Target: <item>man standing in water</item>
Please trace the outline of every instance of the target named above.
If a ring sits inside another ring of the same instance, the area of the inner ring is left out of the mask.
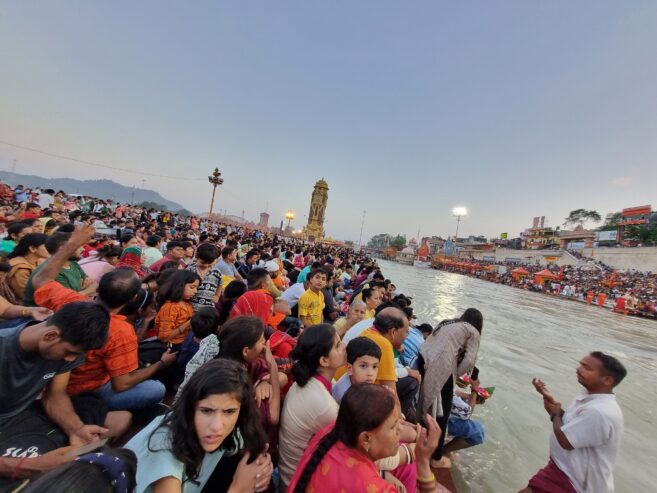
[[[596,351],[582,358],[576,372],[578,381],[586,390],[583,394],[575,398],[568,408],[564,411],[543,382],[536,378],[532,382],[537,391],[543,396],[544,406],[553,424],[553,433],[550,438],[550,459],[548,465],[531,478],[527,487],[519,493],[610,493],[614,491],[612,470],[618,452],[623,430],[623,416],[612,389],[623,380],[627,372],[623,365],[612,356]]]

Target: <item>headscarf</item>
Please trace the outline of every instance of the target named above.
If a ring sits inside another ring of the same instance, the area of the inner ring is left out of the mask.
[[[128,267],[134,270],[141,279],[147,275],[147,273],[142,267],[141,259],[142,251],[140,247],[136,246],[131,246],[125,248],[122,253],[119,261],[116,266],[117,268],[122,267]]]
[[[253,315],[261,319],[264,324],[267,325],[272,314],[273,298],[265,292],[259,290],[255,291],[248,291],[239,297],[236,302],[230,313],[229,319],[244,315]]]

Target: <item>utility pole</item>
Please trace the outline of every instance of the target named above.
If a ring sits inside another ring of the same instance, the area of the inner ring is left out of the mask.
[[[364,224],[366,212],[366,210],[363,210],[362,213],[362,220],[360,233],[359,242],[359,249],[362,249],[362,237]]]

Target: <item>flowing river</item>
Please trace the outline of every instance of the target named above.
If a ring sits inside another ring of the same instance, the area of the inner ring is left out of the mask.
[[[398,291],[413,297],[413,306],[418,322],[428,322],[434,325],[442,319],[458,317],[467,307],[475,307],[484,314],[484,324],[478,362],[482,386],[496,386],[495,394],[487,403],[475,409],[474,417],[482,421],[486,431],[486,442],[482,445],[458,453],[453,458],[454,466],[452,473],[459,492],[486,493],[516,492],[525,487],[529,478],[547,463],[551,423],[531,382],[532,377],[541,377],[564,407],[583,389],[577,382],[575,372],[579,359],[593,350],[608,352],[621,360],[628,370],[628,376],[617,388],[617,398],[624,414],[625,432],[614,472],[616,493],[657,491],[652,475],[657,448],[657,429],[655,415],[657,404],[657,321],[614,314],[605,309],[431,269],[424,269],[378,260],[384,275],[395,283]]]

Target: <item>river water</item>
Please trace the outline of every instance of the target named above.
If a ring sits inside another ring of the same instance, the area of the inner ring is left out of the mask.
[[[655,415],[657,403],[657,321],[614,314],[604,309],[431,269],[424,269],[378,260],[384,275],[395,283],[398,291],[413,297],[413,307],[419,322],[428,322],[434,325],[442,319],[457,317],[468,307],[475,307],[484,314],[484,323],[478,361],[482,386],[496,386],[495,394],[487,403],[475,409],[474,417],[482,421],[486,431],[485,444],[458,453],[454,458],[453,476],[460,493],[498,493],[515,492],[525,487],[529,478],[547,463],[551,423],[542,406],[542,400],[530,384],[533,377],[541,377],[564,407],[583,389],[577,382],[575,372],[579,359],[593,350],[608,352],[621,360],[628,370],[628,376],[616,389],[617,399],[624,413],[625,432],[614,472],[617,493],[657,492],[653,477],[657,445],[657,429]]]

